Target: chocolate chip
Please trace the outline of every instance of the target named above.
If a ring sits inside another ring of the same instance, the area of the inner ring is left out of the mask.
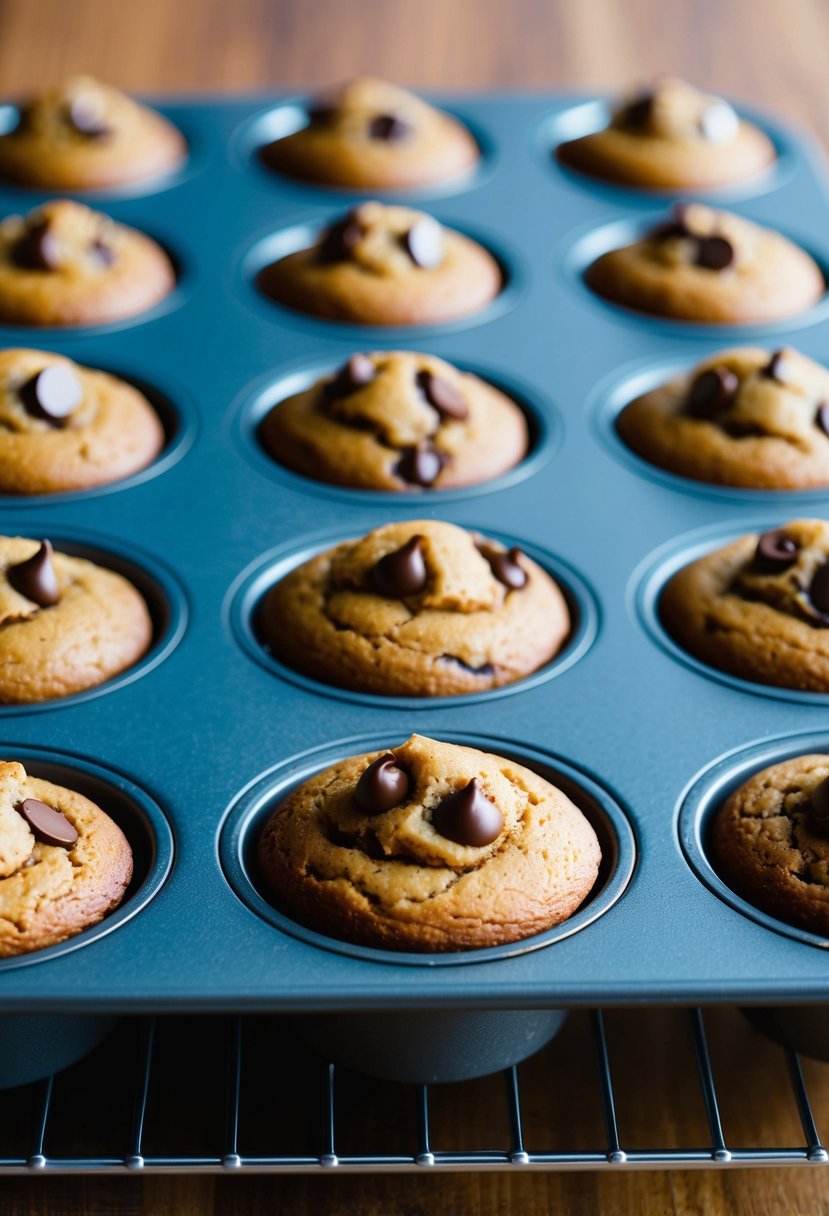
[[[338,108],[333,104],[321,101],[312,104],[308,107],[307,114],[309,122],[315,125],[324,125],[332,121],[338,114]]]
[[[403,598],[417,594],[424,589],[428,580],[428,574],[422,551],[424,539],[421,535],[415,535],[399,549],[381,558],[373,568],[373,580],[376,588],[382,595],[392,598]]]
[[[33,114],[31,104],[24,103],[17,106],[17,120],[13,130],[8,133],[14,135],[21,135],[28,132],[31,128]]]
[[[430,269],[437,267],[443,261],[444,252],[443,231],[441,225],[430,216],[423,216],[408,230],[403,239],[404,247],[415,265],[421,268]]]
[[[446,461],[445,456],[428,440],[403,449],[401,458],[395,467],[396,474],[409,484],[430,487],[439,475]]]
[[[16,243],[13,250],[14,261],[19,267],[32,270],[51,271],[59,269],[61,264],[60,244],[47,219],[30,227]]]
[[[72,847],[78,839],[78,832],[63,813],[34,798],[27,798],[17,804],[15,808],[27,822],[37,840],[45,844],[62,847],[68,849]]]
[[[88,138],[95,139],[111,135],[111,128],[104,119],[102,105],[92,96],[78,95],[68,105],[66,111],[67,121],[74,130]]]
[[[702,137],[712,144],[723,145],[731,143],[738,133],[739,125],[739,120],[734,110],[727,102],[717,101],[706,107],[699,120],[699,129]]]
[[[23,384],[19,390],[19,396],[26,410],[32,415],[58,425],[65,419],[81,404],[84,394],[82,384],[72,369],[64,364],[55,364],[42,369]]]
[[[799,549],[797,543],[782,529],[777,529],[766,533],[760,536],[755,553],[754,564],[762,573],[776,573],[790,567],[797,559]]]
[[[671,218],[659,224],[649,231],[649,235],[651,239],[661,240],[688,237],[693,235],[687,224],[688,213],[690,204],[680,202],[675,204],[672,209]]]
[[[442,418],[448,418],[458,420],[463,420],[467,418],[469,412],[468,407],[460,391],[449,381],[428,370],[420,370],[416,376],[416,384],[427,400],[438,412]]]
[[[374,117],[369,126],[369,134],[371,138],[384,141],[395,142],[403,140],[409,137],[413,130],[410,124],[404,120],[394,115],[385,114]]]
[[[720,236],[699,237],[697,248],[696,259],[696,265],[705,268],[718,271],[726,268],[734,261],[734,248],[728,240]]]
[[[104,266],[110,266],[114,264],[117,258],[115,251],[102,239],[99,237],[94,240],[91,248],[93,253]]]
[[[375,760],[364,770],[354,790],[354,800],[358,807],[364,814],[373,815],[383,813],[402,803],[408,797],[410,782],[408,773],[400,766],[392,753],[387,753]]]
[[[821,402],[817,407],[815,417],[815,423],[823,433],[829,437],[829,403],[825,402]]]
[[[823,835],[829,835],[829,777],[818,784],[811,792],[807,805],[809,827]]]
[[[778,350],[772,354],[769,362],[763,370],[763,374],[784,386],[791,381],[791,366],[789,360],[787,359],[785,350]]]
[[[338,398],[347,396],[370,383],[375,378],[376,372],[374,364],[366,354],[355,354],[341,367],[332,380],[324,386],[324,394],[330,398]]]
[[[809,588],[809,597],[813,606],[820,615],[829,618],[829,562],[826,562],[816,570]]]
[[[354,212],[350,212],[344,219],[333,224],[326,230],[318,247],[318,255],[321,261],[334,262],[346,260],[350,257],[353,250],[359,244],[363,237],[363,229]]]
[[[649,124],[653,110],[654,100],[653,94],[643,94],[627,105],[623,112],[623,119],[626,124],[636,129],[645,129]]]
[[[732,404],[740,385],[739,377],[729,368],[720,366],[705,370],[697,376],[692,384],[688,400],[688,413],[695,417],[706,419],[712,419]]]
[[[18,564],[8,567],[6,573],[9,584],[22,595],[42,607],[52,606],[60,600],[60,593],[52,559],[53,550],[49,540],[43,540],[37,552],[30,558]]]
[[[510,590],[518,590],[524,587],[528,580],[528,576],[523,567],[519,564],[519,560],[523,555],[519,548],[513,547],[509,551],[497,550],[488,546],[478,546],[479,550],[489,564],[494,577]]]
[[[435,809],[433,816],[433,824],[437,832],[447,839],[464,846],[481,847],[492,843],[502,832],[504,824],[503,817],[497,806],[484,794],[475,777],[465,787],[447,796]]]

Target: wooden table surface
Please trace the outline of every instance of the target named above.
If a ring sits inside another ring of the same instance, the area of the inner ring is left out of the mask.
[[[764,106],[806,125],[829,144],[829,4],[824,0],[174,0],[0,0],[0,86],[4,95],[34,88],[84,70],[125,88],[143,91],[239,91],[286,86],[308,87],[367,72],[419,88],[621,88],[668,70],[706,87]],[[429,1213],[536,1216],[555,1211],[571,1215],[646,1213],[650,1215],[730,1212],[731,1216],[778,1216],[829,1214],[829,1169],[757,1171],[554,1175],[455,1175],[399,1177],[187,1178],[32,1180],[8,1182],[0,1192],[0,1211],[10,1216],[150,1213],[154,1216],[250,1216],[254,1213],[390,1216]],[[738,1086],[746,1063],[744,1031],[735,1017],[721,1066]],[[771,1131],[777,1117],[774,1094],[758,1094],[743,1108],[752,1120],[760,1106]],[[829,1067],[811,1067],[821,1115],[829,1116]],[[657,1041],[653,1068],[658,1082],[660,1052]],[[736,1110],[735,1140],[742,1138]]]

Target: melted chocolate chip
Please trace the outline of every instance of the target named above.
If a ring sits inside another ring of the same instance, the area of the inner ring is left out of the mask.
[[[27,822],[37,840],[43,843],[68,849],[72,847],[78,839],[78,832],[63,813],[34,798],[28,798],[17,804],[15,808]]]
[[[60,599],[60,593],[52,559],[53,550],[49,540],[43,540],[38,550],[32,557],[21,563],[8,567],[6,573],[9,584],[23,596],[44,608],[55,605]]]
[[[626,125],[638,130],[644,129],[649,125],[654,105],[654,98],[652,94],[643,94],[627,105],[623,113],[623,120]]]
[[[754,559],[755,567],[762,573],[776,573],[789,567],[797,560],[799,549],[797,543],[782,529],[777,529],[761,535],[758,541]]]
[[[25,269],[45,271],[54,271],[60,268],[61,262],[59,242],[47,219],[30,227],[14,246],[13,257],[16,265]]]
[[[392,598],[403,598],[417,594],[424,589],[428,580],[428,574],[422,551],[424,539],[421,535],[415,535],[399,549],[381,558],[374,567],[372,573],[375,587],[382,595]]]
[[[426,440],[416,445],[405,448],[401,457],[395,468],[397,475],[410,484],[425,487],[431,486],[436,480],[447,459],[433,444]]]
[[[433,825],[438,833],[448,839],[463,846],[482,847],[493,842],[502,832],[504,824],[503,817],[497,806],[484,794],[475,777],[465,787],[447,796],[435,809],[433,816]]]
[[[738,133],[739,125],[739,120],[734,110],[727,102],[717,101],[706,107],[699,120],[699,128],[701,136],[712,144],[723,145],[731,143]]]
[[[478,546],[479,550],[489,564],[494,577],[510,590],[518,590],[524,587],[528,580],[528,576],[523,567],[519,564],[519,560],[523,555],[521,550],[517,547],[513,547],[509,551],[497,550],[488,546]]]
[[[441,264],[444,254],[443,231],[440,224],[430,216],[422,216],[408,231],[403,238],[403,244],[413,263],[420,268],[431,269]]]
[[[829,403],[825,402],[821,402],[817,407],[815,417],[815,423],[822,432],[829,437]]]
[[[75,372],[66,364],[55,364],[42,369],[23,384],[18,391],[21,401],[29,414],[59,426],[83,401],[83,387]]]
[[[696,265],[704,268],[718,271],[727,268],[734,261],[734,249],[732,245],[726,238],[719,236],[706,236],[698,239],[696,258]]]
[[[410,784],[409,774],[399,765],[393,753],[387,753],[371,763],[363,772],[354,790],[354,800],[358,807],[364,814],[373,815],[383,813],[402,803],[408,797]]]
[[[324,392],[327,398],[338,398],[347,396],[365,386],[375,378],[376,370],[372,361],[366,354],[355,354],[339,369],[334,378],[324,386]]]
[[[778,350],[772,354],[768,364],[763,370],[764,375],[782,385],[789,383],[791,379],[791,373],[790,364],[786,357],[786,352],[783,350]]]
[[[493,664],[487,662],[478,666],[474,666],[466,662],[458,656],[449,654],[440,655],[441,661],[454,663],[466,671],[478,676],[484,676],[489,677],[495,674],[495,668]]]
[[[816,570],[809,588],[809,598],[816,611],[825,618],[829,618],[829,562],[826,562]]]
[[[822,835],[829,835],[829,778],[822,780],[812,791],[807,804],[808,824],[811,829]]]
[[[658,241],[675,238],[688,237],[693,235],[687,224],[688,210],[690,205],[686,203],[676,203],[672,209],[671,218],[657,225],[649,231],[649,237]]]
[[[397,142],[406,139],[412,134],[413,130],[410,124],[398,116],[387,114],[374,117],[369,126],[369,134],[372,139],[391,142]]]
[[[416,384],[428,402],[437,410],[441,417],[457,420],[463,420],[467,418],[469,412],[468,407],[460,391],[448,380],[428,370],[420,370],[416,376]]]
[[[695,379],[691,387],[688,400],[688,413],[695,417],[706,419],[712,419],[732,404],[740,385],[739,377],[728,368],[719,366],[700,373]]]
[[[75,131],[91,139],[97,139],[110,135],[112,129],[105,121],[102,107],[96,99],[90,96],[79,95],[70,102],[66,109],[66,117],[69,124]]]
[[[363,228],[354,212],[350,212],[344,219],[333,224],[326,230],[318,247],[318,256],[321,261],[329,262],[347,261],[353,251],[363,238]]]

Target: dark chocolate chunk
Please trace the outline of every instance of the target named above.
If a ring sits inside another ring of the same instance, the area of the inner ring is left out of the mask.
[[[448,418],[458,420],[463,420],[467,418],[469,412],[468,407],[461,393],[452,383],[428,370],[420,370],[416,376],[416,382],[418,387],[428,401],[438,412],[442,418]]]
[[[371,763],[363,772],[355,788],[354,799],[360,811],[369,815],[373,815],[383,813],[402,803],[408,796],[410,783],[409,775],[398,763],[392,753],[387,753]]]
[[[17,266],[25,269],[51,271],[59,269],[61,264],[60,244],[47,219],[30,227],[16,243],[13,250],[13,258]]]
[[[399,549],[380,559],[373,568],[373,580],[376,588],[383,595],[392,598],[403,598],[417,594],[425,588],[428,580],[428,573],[422,551],[424,540],[422,536],[415,535]]]
[[[403,239],[404,247],[415,265],[421,268],[430,269],[437,267],[443,261],[444,251],[443,231],[440,224],[430,216],[423,216],[408,230]]]
[[[689,237],[693,235],[687,224],[687,217],[690,204],[680,202],[675,204],[671,212],[671,218],[655,226],[648,234],[651,239],[662,240],[673,238]]]
[[[320,100],[311,104],[307,110],[307,114],[309,122],[314,125],[324,125],[332,121],[338,113],[338,109],[334,104]]]
[[[739,127],[739,120],[733,108],[725,101],[719,100],[706,107],[699,120],[699,130],[704,139],[711,143],[718,145],[728,144],[736,137]]]
[[[77,132],[91,139],[101,138],[111,134],[112,130],[105,120],[103,114],[103,109],[99,102],[92,96],[80,94],[69,103],[66,109],[66,115],[69,125]]]
[[[653,110],[654,98],[652,94],[646,93],[637,98],[627,105],[623,112],[623,120],[626,125],[638,130],[644,130],[649,124]]]
[[[813,606],[821,616],[829,618],[829,562],[826,562],[816,570],[809,588],[809,597]]]
[[[754,564],[762,573],[776,573],[790,567],[797,559],[799,550],[796,542],[782,529],[777,529],[766,533],[760,536],[755,553]]]
[[[807,805],[809,828],[823,835],[829,835],[829,777],[818,784],[811,792]]]
[[[32,415],[58,426],[65,419],[81,404],[84,395],[82,384],[72,369],[65,364],[55,364],[42,369],[23,384],[19,390],[19,396],[26,410]]]
[[[821,402],[816,409],[815,419],[815,423],[829,438],[829,403],[825,402]]]
[[[325,262],[334,262],[347,260],[355,247],[359,244],[363,237],[363,228],[354,212],[350,212],[344,219],[333,224],[326,230],[318,247],[318,257]]]
[[[413,132],[411,125],[400,117],[393,115],[385,114],[374,117],[369,126],[369,135],[373,139],[391,142],[397,142],[408,138]]]
[[[787,360],[785,350],[778,350],[772,354],[768,364],[763,370],[763,374],[768,377],[783,385],[789,383],[791,379],[791,370],[789,361]]]
[[[448,839],[463,846],[482,847],[493,842],[502,832],[504,824],[503,817],[499,809],[480,789],[478,779],[474,778],[464,787],[447,796],[435,809],[433,816],[433,825],[438,833]]]
[[[371,359],[366,354],[355,354],[341,367],[332,380],[325,385],[324,392],[328,398],[336,398],[347,396],[368,384],[375,378],[376,372],[375,367]]]
[[[427,440],[415,445],[403,449],[401,458],[395,468],[397,475],[410,484],[428,487],[434,483],[443,468],[446,457]]]
[[[708,236],[699,238],[697,247],[696,264],[700,267],[718,271],[727,268],[734,261],[734,250],[732,245],[726,238],[719,236]]]
[[[691,387],[688,400],[688,412],[693,416],[704,419],[712,419],[732,404],[740,385],[739,377],[727,367],[719,366],[700,373],[695,379]]]
[[[488,546],[479,546],[479,550],[489,564],[494,577],[510,590],[518,590],[524,587],[528,580],[528,575],[519,562],[522,552],[519,548],[513,547],[509,551],[497,550]]]
[[[27,798],[17,804],[15,808],[27,822],[37,840],[43,843],[68,849],[72,847],[78,839],[78,832],[63,813],[34,798]]]
[[[440,655],[441,661],[454,663],[466,671],[478,676],[484,676],[489,677],[495,674],[495,666],[489,662],[476,666],[472,665],[466,662],[457,655],[447,654]]]
[[[30,558],[21,563],[8,567],[6,573],[9,584],[22,595],[42,607],[54,606],[60,599],[60,593],[52,559],[53,550],[49,540],[43,540],[37,552]]]

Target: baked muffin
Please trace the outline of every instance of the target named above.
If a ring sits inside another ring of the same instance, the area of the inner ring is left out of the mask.
[[[822,366],[789,348],[773,352],[752,348],[737,348],[712,355],[697,366],[637,398],[626,406],[617,419],[617,432],[632,450],[649,462],[681,476],[715,484],[754,489],[804,489],[829,485],[829,372]]]
[[[155,410],[136,388],[109,374],[79,366],[63,356],[35,350],[13,349],[0,351],[0,494],[48,494],[87,489],[119,480],[141,470],[155,459],[164,445],[164,431]]]
[[[303,476],[337,485],[373,490],[447,489],[481,482],[501,475],[520,461],[527,452],[528,436],[526,418],[517,404],[493,386],[433,356],[403,352],[378,352],[354,355],[332,376],[325,377],[274,407],[261,423],[260,439],[272,458]]]
[[[757,126],[742,120],[724,99],[703,93],[680,79],[668,77],[658,80],[652,89],[627,97],[616,107],[606,128],[560,145],[556,153],[564,164],[590,176],[638,189],[694,191],[729,186],[757,175],[777,158],[773,144]]]
[[[501,271],[495,259],[480,245],[456,231],[443,227],[434,218],[408,208],[367,201],[323,231],[314,246],[293,253],[266,267],[259,275],[259,286],[269,296],[293,309],[331,320],[386,326],[442,323],[480,311],[498,294],[502,285]]]
[[[13,957],[60,943],[97,923],[121,903],[132,874],[132,852],[122,831],[104,811],[77,792],[28,775],[21,763],[0,761],[0,958]]]
[[[601,854],[595,832],[580,810],[557,788],[512,760],[414,735],[400,747],[344,759],[294,789],[270,817],[261,836],[258,853],[260,873],[283,911],[319,932],[362,945],[429,952],[464,950],[513,942],[550,929],[573,914],[595,885]]]
[[[421,520],[383,525],[357,541],[345,541],[296,568],[267,592],[259,610],[260,637],[280,661],[326,683],[380,695],[438,696],[471,693],[507,684],[528,675],[554,657],[571,631],[567,603],[553,578],[519,550],[444,522]]]
[[[415,188],[443,183],[471,172],[479,160],[479,148],[465,125],[426,103],[412,93],[375,78],[359,78],[324,93],[308,106],[308,126],[267,146],[262,151],[262,159],[270,167],[288,175],[326,186],[364,191]]]
[[[827,288],[821,270],[809,254],[780,234],[728,212],[715,211],[701,204],[678,204],[670,221],[659,225],[633,244],[610,251],[598,258],[586,271],[586,282],[599,295],[627,307],[666,318],[715,324],[746,324],[771,323],[802,312],[816,304]]]
[[[72,191],[129,185],[174,170],[188,153],[181,133],[158,113],[135,102],[123,93],[88,76],[77,76],[21,104],[18,126],[0,138],[0,175],[19,183],[48,190]]]
[[[811,754],[784,761],[755,774],[737,790],[718,811],[712,826],[710,843],[713,862],[718,872],[733,890],[760,909],[789,924],[819,934],[829,935],[829,756]]]
[[[24,217],[11,216],[0,223],[0,322],[16,325],[47,326],[96,325],[123,319],[145,311],[165,298],[175,286],[175,273],[167,254],[152,239],[76,202],[61,200],[46,203]]]
[[[706,663],[744,679],[782,687],[815,692],[829,692],[829,524],[822,520],[797,520],[762,535],[749,534],[691,563],[676,573],[665,587],[659,607],[666,628],[681,646]]]
[[[0,703],[10,704],[46,701],[95,686],[134,664],[146,652],[152,640],[153,624],[143,598],[127,579],[88,560],[53,551],[50,542],[0,536]]]

